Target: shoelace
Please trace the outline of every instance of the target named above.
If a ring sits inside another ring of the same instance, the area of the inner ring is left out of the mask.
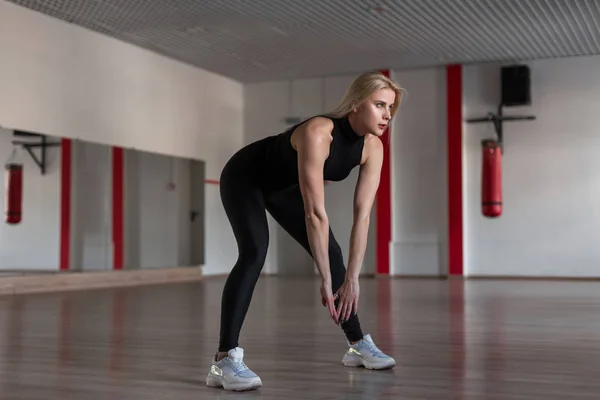
[[[235,373],[237,374],[241,372],[246,371],[248,368],[244,362],[243,360],[236,362],[232,360],[231,360],[230,364]]]
[[[383,356],[383,352],[373,343],[366,340],[364,342],[365,347],[370,351],[371,351],[374,356]]]

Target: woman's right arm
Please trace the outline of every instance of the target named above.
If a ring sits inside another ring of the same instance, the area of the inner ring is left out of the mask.
[[[298,155],[299,182],[304,204],[305,219],[310,247],[319,272],[323,282],[324,287],[331,288],[331,278],[329,262],[329,222],[325,207],[324,184],[323,167],[329,153],[329,149],[332,138],[331,133],[333,126],[332,121],[326,118],[318,117],[310,120],[302,126],[294,133],[296,150]],[[326,299],[335,312],[333,301],[333,294],[331,297]]]

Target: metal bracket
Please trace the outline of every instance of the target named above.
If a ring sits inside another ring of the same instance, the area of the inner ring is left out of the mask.
[[[15,140],[11,141],[13,145],[20,145],[26,150],[40,169],[42,175],[44,175],[46,171],[47,158],[46,157],[46,148],[60,146],[61,142],[48,142],[46,135],[17,130],[12,132],[15,137],[35,139],[40,139],[36,141]],[[33,151],[34,148],[39,148],[41,149],[39,158]]]
[[[492,122],[494,126],[498,143],[500,147],[502,153],[504,153],[503,140],[503,122],[506,121],[531,120],[535,120],[537,117],[530,115],[503,116],[502,109],[503,105],[501,103],[498,107],[498,113],[496,114],[489,112],[486,117],[475,118],[467,119],[467,123],[471,123]]]

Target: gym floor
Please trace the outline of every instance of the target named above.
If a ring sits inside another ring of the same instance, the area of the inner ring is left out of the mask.
[[[600,391],[600,294],[595,283],[578,282],[398,280],[362,279],[359,312],[365,333],[371,333],[381,349],[395,357],[398,365],[394,370],[372,371],[344,367],[339,363],[346,349],[345,337],[320,304],[318,281],[307,277],[264,277],[259,280],[240,340],[246,363],[262,377],[263,387],[255,392],[233,393],[205,387],[204,379],[217,344],[221,290],[225,278],[211,278],[195,283],[0,297],[0,398],[13,400],[118,399],[192,399],[247,398],[282,399],[560,399],[597,398]]]

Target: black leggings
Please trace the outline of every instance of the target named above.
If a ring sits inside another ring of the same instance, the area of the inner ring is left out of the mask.
[[[307,234],[303,201],[299,187],[294,187],[274,196],[267,195],[247,178],[234,173],[221,175],[220,190],[221,198],[228,218],[231,224],[238,247],[238,258],[225,283],[222,298],[220,341],[218,351],[225,352],[237,346],[241,328],[250,304],[252,295],[266,259],[269,237],[268,223],[265,210],[312,256]],[[345,279],[346,270],[341,249],[330,228],[329,235],[329,254],[332,288],[334,295]],[[348,340],[352,342],[362,339],[363,335],[357,314],[352,313],[351,317],[341,326]]]

